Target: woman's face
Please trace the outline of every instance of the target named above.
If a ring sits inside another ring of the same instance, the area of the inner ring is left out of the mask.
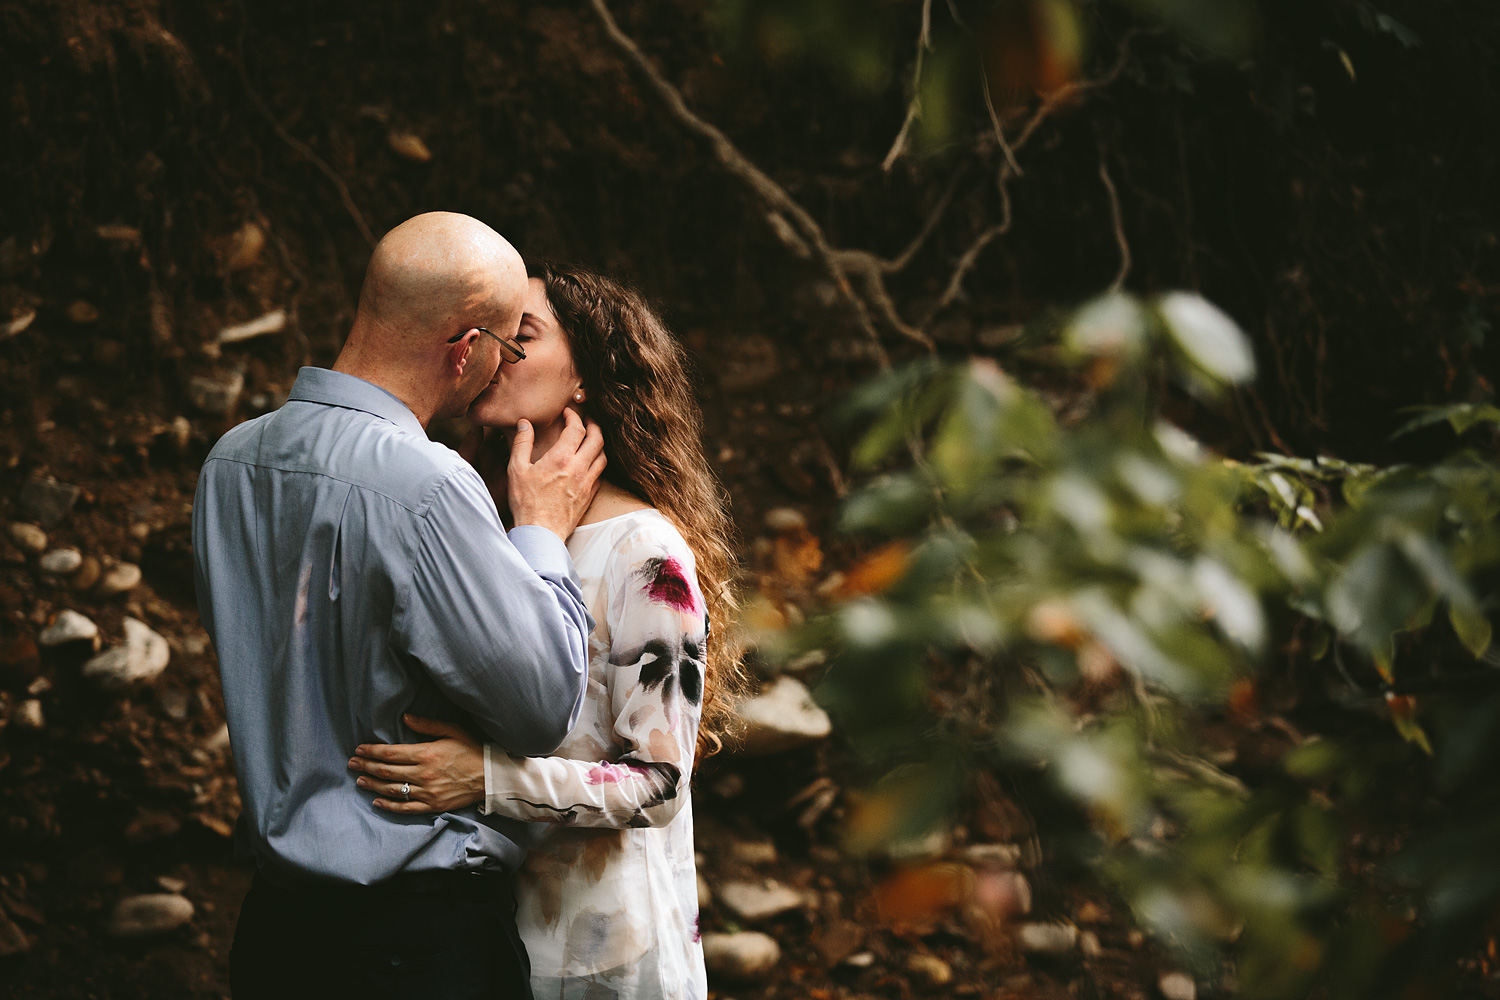
[[[539,434],[560,419],[566,405],[575,405],[573,396],[580,386],[566,335],[556,319],[546,295],[544,282],[539,278],[531,278],[517,338],[527,357],[514,364],[502,363],[494,378],[475,400],[468,411],[470,421],[480,426],[510,428],[523,418],[530,421]]]

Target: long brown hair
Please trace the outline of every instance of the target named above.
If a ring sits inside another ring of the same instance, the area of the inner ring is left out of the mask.
[[[737,601],[731,586],[734,564],[734,529],[725,492],[710,469],[702,447],[702,414],[693,392],[686,352],[640,293],[619,282],[574,266],[543,262],[533,273],[544,282],[548,301],[568,341],[590,414],[605,428],[606,480],[654,506],[678,529],[693,552],[712,633],[707,648],[697,759],[717,753],[730,726],[732,701],[744,688],[744,673],[734,636]]]

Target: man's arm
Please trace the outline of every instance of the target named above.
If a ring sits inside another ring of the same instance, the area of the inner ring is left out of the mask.
[[[519,527],[507,540],[482,480],[469,468],[454,472],[439,489],[419,529],[410,582],[401,594],[393,628],[396,645],[418,659],[446,697],[468,713],[486,734],[513,753],[544,754],[557,747],[576,721],[587,681],[589,619],[566,548],[554,533],[537,527]]]

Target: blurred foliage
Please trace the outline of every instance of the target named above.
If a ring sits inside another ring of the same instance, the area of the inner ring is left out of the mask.
[[[969,772],[1034,772],[1087,818],[1083,852],[1129,900],[1141,921],[1210,970],[1225,953],[1245,997],[1302,997],[1319,985],[1336,997],[1380,995],[1453,959],[1500,901],[1500,868],[1491,849],[1500,819],[1500,787],[1490,770],[1500,712],[1500,664],[1491,637],[1500,556],[1500,464],[1494,450],[1495,406],[1450,407],[1421,414],[1412,426],[1446,419],[1473,444],[1429,465],[1385,468],[1269,454],[1245,464],[1219,458],[1161,415],[1176,388],[1212,401],[1254,377],[1253,354],[1232,320],[1199,296],[1178,292],[1148,301],[1112,294],[1073,313],[1041,352],[1060,388],[1044,399],[988,361],[922,362],[878,377],[849,400],[844,417],[865,427],[853,460],[870,478],[842,507],[842,528],[872,544],[824,612],[778,642],[787,658],[824,649],[831,659],[819,695],[882,778],[850,822],[850,846],[866,849],[916,836],[949,818]],[[1416,827],[1393,863],[1375,869],[1350,853],[1366,809],[1407,802]],[[1221,726],[1281,736],[1268,766],[1242,765],[1205,736]],[[1296,726],[1261,703],[1274,687],[1302,692],[1316,709]]]

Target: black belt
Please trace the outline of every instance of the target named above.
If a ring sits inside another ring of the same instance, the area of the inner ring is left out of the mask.
[[[510,897],[513,889],[513,878],[510,873],[492,870],[429,870],[401,873],[377,883],[363,884],[324,879],[313,879],[262,866],[257,872],[257,880],[282,891],[320,895],[352,895],[374,897],[391,894],[416,895],[437,895],[491,899]]]

